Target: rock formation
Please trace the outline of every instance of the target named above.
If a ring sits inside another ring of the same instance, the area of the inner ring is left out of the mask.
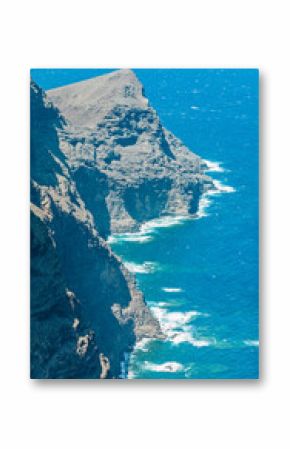
[[[136,230],[142,222],[166,215],[182,215],[193,214],[197,212],[200,195],[213,186],[211,178],[204,174],[205,165],[203,161],[184,146],[181,141],[163,127],[156,112],[148,103],[141,84],[133,72],[129,70],[121,70],[103,76],[48,91],[48,97],[60,111],[66,123],[58,132],[61,150],[66,157],[74,180],[85,203],[93,215],[98,231],[105,237],[111,233]]]
[[[125,355],[131,351],[137,339],[145,337],[163,338],[159,324],[146,305],[143,295],[136,287],[134,279],[104,240],[112,233],[136,230],[145,221],[167,215],[196,214],[201,193],[213,187],[212,179],[204,174],[206,164],[188,149],[171,133],[163,128],[156,113],[150,106],[144,95],[142,86],[132,71],[123,70],[49,91],[45,94],[33,81],[31,87],[31,378],[118,378]]]
[[[63,127],[63,121],[57,109],[49,103],[40,88],[33,82],[31,88],[31,281],[31,378],[79,378],[118,377],[120,373],[120,366],[125,354],[130,351],[138,338],[161,336],[159,324],[151,314],[144,301],[142,294],[136,288],[134,279],[107,245],[97,231],[93,216],[84,203],[73,179],[65,156],[61,151],[57,131]]]

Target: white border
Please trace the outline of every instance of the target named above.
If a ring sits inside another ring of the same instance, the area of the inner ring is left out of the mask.
[[[103,2],[84,0],[80,3],[70,0],[43,2],[29,0],[25,2],[7,2],[1,8],[1,171],[1,261],[2,265],[1,350],[1,448],[27,447],[33,449],[105,447],[113,448],[166,449],[195,447],[199,448],[236,449],[268,447],[289,448],[289,336],[289,229],[288,199],[289,159],[289,17],[287,1],[266,2],[250,1],[169,1],[148,0],[144,2],[129,0]],[[239,382],[219,381],[161,383],[157,382],[81,382],[42,383],[30,381],[28,377],[28,190],[29,169],[28,80],[30,67],[127,67],[259,67],[261,75],[261,285],[262,380],[258,381]]]

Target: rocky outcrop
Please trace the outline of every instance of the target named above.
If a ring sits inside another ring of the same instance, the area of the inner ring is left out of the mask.
[[[43,221],[43,212],[33,205],[31,213],[31,378],[95,378],[100,376],[100,366],[98,362],[99,353],[93,330],[83,325],[82,312],[82,307],[72,291],[68,290],[59,261],[54,243],[48,232],[48,228]]]
[[[137,230],[144,221],[168,215],[185,215],[197,213],[200,195],[210,188],[214,188],[211,178],[205,175],[206,164],[183,145],[181,141],[163,127],[156,112],[149,104],[144,94],[142,85],[131,70],[121,70],[103,76],[48,91],[48,97],[60,111],[65,121],[65,125],[58,128],[58,135],[61,150],[66,157],[73,178],[77,185],[86,206],[91,212],[99,232],[105,238],[111,233]]]
[[[206,164],[183,145],[181,141],[163,127],[155,111],[150,106],[144,94],[142,85],[131,70],[120,70],[104,76],[49,91],[46,95],[33,81],[31,87],[31,321],[31,377],[36,378],[118,378],[123,373],[124,358],[132,349],[137,339],[145,337],[163,338],[159,324],[147,306],[142,294],[136,287],[135,280],[104,240],[112,233],[135,230],[145,221],[167,215],[187,215],[196,213],[201,194],[210,188],[214,188],[211,178],[205,175]]]
[[[157,321],[151,314],[145,303],[143,296],[136,288],[134,280],[118,258],[113,253],[101,236],[96,227],[97,216],[93,201],[86,197],[87,205],[82,198],[83,181],[77,183],[77,176],[72,176],[72,169],[62,148],[60,134],[64,131],[66,124],[58,109],[48,102],[44,92],[33,82],[31,88],[31,302],[31,378],[117,378],[120,373],[120,366],[125,353],[129,353],[138,337],[149,336],[158,337],[162,335]]]

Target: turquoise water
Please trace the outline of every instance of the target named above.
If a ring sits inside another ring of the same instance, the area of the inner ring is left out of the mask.
[[[149,223],[139,233],[112,238],[112,247],[123,259],[131,271],[136,273],[139,288],[144,292],[146,300],[158,318],[168,339],[164,341],[144,340],[137,346],[129,363],[129,378],[257,378],[259,342],[258,323],[258,71],[252,70],[136,70],[152,106],[157,110],[164,126],[171,130],[192,150],[208,160],[220,163],[210,175],[229,187],[225,193],[208,197],[203,203],[199,219],[189,220],[180,219]]]

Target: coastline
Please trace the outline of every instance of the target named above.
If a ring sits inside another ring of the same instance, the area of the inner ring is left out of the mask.
[[[210,197],[226,193],[233,193],[237,190],[235,188],[224,184],[219,180],[213,179],[214,189],[210,189],[203,193],[202,194],[199,200],[199,204],[197,213],[184,215],[168,215],[150,220],[139,225],[139,230],[112,234],[106,240],[109,245],[123,241],[132,242],[146,243],[154,238],[154,229],[164,228],[181,225],[186,221],[199,219],[206,216],[206,209],[211,205]],[[221,162],[214,162],[203,159],[203,161],[206,165],[206,168],[202,171],[205,173],[224,173],[225,169],[221,166]]]
[[[214,189],[210,189],[202,194],[199,200],[198,213],[178,216],[170,215],[150,220],[141,224],[138,231],[113,234],[108,237],[107,242],[109,246],[124,242],[135,242],[141,244],[145,244],[155,238],[159,229],[180,226],[189,221],[194,220],[198,220],[207,216],[207,210],[212,203],[211,197],[222,194],[236,192],[235,188],[224,184],[219,180],[213,179]],[[196,347],[202,347],[218,343],[213,339],[211,340],[194,338],[191,334],[189,324],[197,317],[201,315],[208,316],[194,310],[185,313],[179,312],[174,313],[170,312],[166,314],[164,307],[166,303],[158,301],[153,303],[145,298],[145,301],[151,311],[159,322],[167,341],[177,344],[187,342]],[[147,347],[154,338],[143,338],[135,342],[134,348],[131,353],[124,354],[124,359],[121,363],[121,379],[131,379],[135,378],[134,372],[130,368],[131,363],[139,350],[145,352],[150,351]],[[144,260],[142,264],[124,260],[119,256],[122,262],[127,269],[133,276],[152,273],[158,270],[158,265]],[[152,371],[159,372],[185,372],[181,364],[173,361],[169,361],[162,364],[156,364],[145,362],[146,367]],[[207,168],[202,171],[205,173],[223,173],[226,171],[220,162],[209,161],[202,159]],[[162,290],[168,293],[180,293],[183,289],[167,287]],[[258,345],[255,341],[253,346]],[[178,330],[181,327],[182,331]],[[249,343],[244,343],[249,346]]]

